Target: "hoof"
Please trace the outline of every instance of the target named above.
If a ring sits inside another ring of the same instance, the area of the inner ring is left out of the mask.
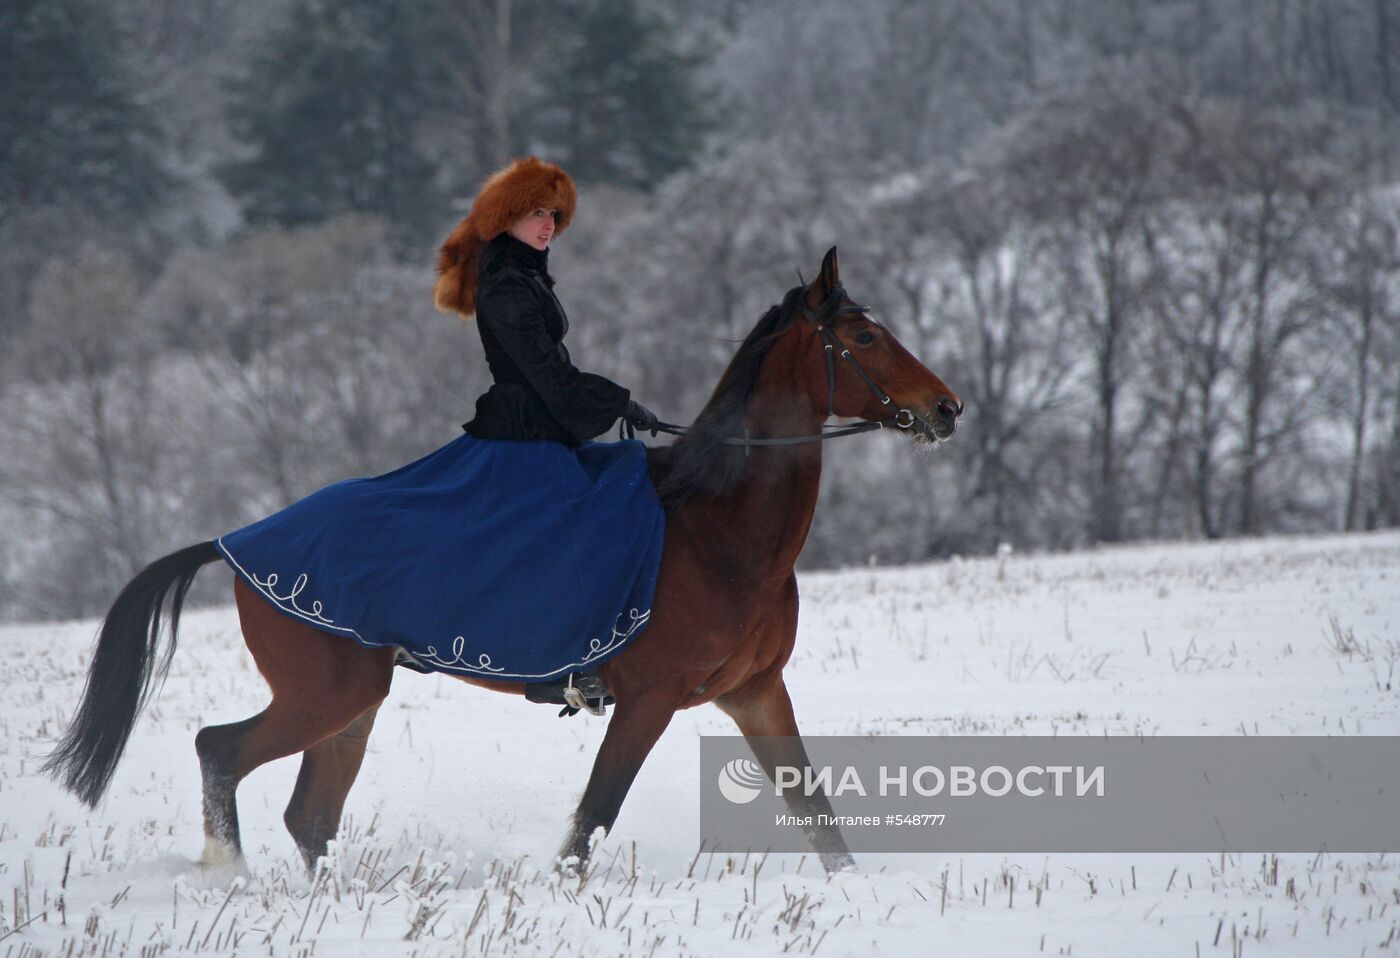
[[[230,844],[207,838],[205,845],[197,864],[202,870],[209,872],[227,872],[239,876],[248,876],[250,873],[240,849]]]
[[[309,848],[298,845],[299,854],[309,878],[314,878],[317,874],[324,861],[326,869],[334,868],[336,864],[335,858],[331,855],[327,845],[323,844],[316,848]]]
[[[820,862],[826,872],[831,873],[847,871],[856,872],[856,862],[849,852],[830,853],[819,853]]]

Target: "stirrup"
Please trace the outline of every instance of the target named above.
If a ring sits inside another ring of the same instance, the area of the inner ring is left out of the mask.
[[[613,697],[599,677],[592,673],[570,673],[565,681],[557,679],[549,682],[528,684],[525,688],[525,696],[528,701],[545,704],[561,704],[565,707],[559,713],[560,717],[571,716],[585,710],[594,715],[602,716],[606,714],[606,705],[613,703]]]
[[[566,707],[561,713],[562,718],[567,711],[570,715],[584,709],[594,716],[605,716],[608,692],[596,675],[585,675],[580,677],[580,684],[575,684],[575,673],[570,673],[567,683],[561,691]],[[596,705],[589,701],[589,693],[596,699]]]

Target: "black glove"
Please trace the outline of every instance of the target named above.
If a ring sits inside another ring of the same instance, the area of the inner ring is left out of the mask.
[[[635,400],[629,400],[623,418],[628,424],[642,431],[649,431],[653,436],[657,435],[658,420],[655,414]]]

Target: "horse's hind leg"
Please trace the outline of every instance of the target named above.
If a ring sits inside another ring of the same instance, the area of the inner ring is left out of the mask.
[[[219,867],[240,862],[242,858],[240,835],[235,795],[237,785],[242,776],[235,773],[237,746],[243,735],[256,726],[266,715],[266,711],[244,721],[227,725],[204,727],[196,736],[195,742],[202,773],[205,844],[200,863],[208,867]]]
[[[295,840],[310,872],[315,870],[317,859],[326,854],[328,842],[336,836],[346,797],[360,768],[378,708],[376,705],[363,713],[340,732],[305,751],[295,789],[284,816],[284,822]]]
[[[241,849],[235,793],[238,784],[246,775],[266,762],[310,749],[345,730],[381,702],[388,693],[393,669],[392,649],[365,650],[350,639],[326,634],[285,616],[250,591],[240,580],[236,582],[235,591],[244,637],[258,667],[272,689],[273,700],[263,712],[242,722],[203,728],[195,738],[203,775],[206,845],[203,861],[208,865],[241,860]],[[342,758],[340,763],[313,759],[307,777],[306,796],[326,794],[326,785],[319,783],[321,766],[336,769],[343,765],[345,743],[324,753]],[[360,743],[354,764],[356,771],[364,749]],[[345,778],[343,768],[330,778]],[[345,791],[354,776],[345,779]]]

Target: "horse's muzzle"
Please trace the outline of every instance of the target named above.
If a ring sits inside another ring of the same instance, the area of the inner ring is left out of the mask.
[[[963,405],[955,399],[939,399],[928,412],[914,412],[914,432],[918,437],[938,443],[952,437],[953,432],[958,431],[958,417],[962,415]]]
[[[937,402],[932,409],[927,419],[927,424],[933,437],[940,441],[948,439],[955,433],[958,419],[963,412],[964,406],[960,401],[945,397]]]

